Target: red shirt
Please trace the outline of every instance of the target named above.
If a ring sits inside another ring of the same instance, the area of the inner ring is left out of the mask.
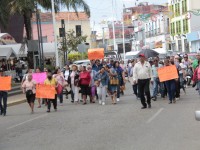
[[[89,85],[91,80],[91,77],[89,72],[85,71],[86,72],[81,72],[80,75],[80,84],[83,85]]]

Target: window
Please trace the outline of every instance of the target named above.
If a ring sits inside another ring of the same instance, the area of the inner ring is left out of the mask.
[[[76,36],[81,36],[81,25],[76,25]]]

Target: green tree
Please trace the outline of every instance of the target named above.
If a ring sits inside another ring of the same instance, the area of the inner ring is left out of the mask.
[[[8,8],[7,9],[8,1],[4,0],[0,0],[0,22],[1,24],[4,28],[7,27],[8,22],[9,18],[9,11],[7,10]]]

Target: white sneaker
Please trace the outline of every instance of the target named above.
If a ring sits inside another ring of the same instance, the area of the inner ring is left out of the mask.
[[[100,99],[99,102],[100,106],[102,103],[102,101]]]
[[[102,102],[102,105],[105,105],[105,102]]]
[[[121,101],[119,100],[121,99],[117,98],[117,102]]]

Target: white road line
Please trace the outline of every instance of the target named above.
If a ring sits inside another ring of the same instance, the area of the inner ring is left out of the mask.
[[[39,116],[32,119],[30,119],[21,123],[14,125],[8,128],[7,129],[7,130],[12,129],[14,128],[22,125],[35,120],[41,118],[42,118],[48,115],[49,114],[45,114],[40,116]]]
[[[156,114],[155,114],[150,118],[149,119],[146,123],[147,123],[147,124],[152,122],[164,109],[165,108],[162,108],[158,110]]]

